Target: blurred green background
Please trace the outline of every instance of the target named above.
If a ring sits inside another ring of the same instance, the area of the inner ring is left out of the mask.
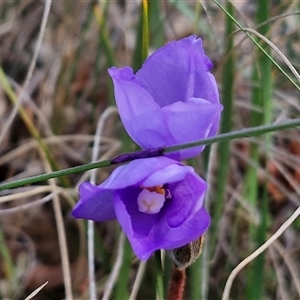
[[[202,38],[205,51],[214,63],[212,71],[217,80],[224,109],[222,116],[221,133],[283,121],[300,116],[299,89],[286,77],[285,72],[300,85],[287,64],[299,70],[300,36],[300,1],[287,0],[259,1],[222,1],[225,11],[213,1],[144,0],[144,15],[141,1],[61,1],[0,1],[0,179],[2,183],[90,162],[98,119],[103,123],[99,160],[110,159],[118,154],[137,149],[124,130],[115,109],[104,112],[108,107],[115,105],[111,80],[107,73],[107,67],[131,65],[137,71],[146,56],[169,41],[194,34]],[[205,237],[203,254],[187,271],[186,299],[221,299],[226,281],[234,267],[257,248],[279,228],[300,204],[300,141],[299,128],[268,134],[261,137],[222,142],[206,148],[203,154],[189,162],[210,185],[206,201],[213,223]],[[33,299],[89,299],[86,251],[86,222],[72,219],[70,212],[78,197],[78,185],[90,176],[85,173],[0,192],[0,299],[23,299],[42,284],[49,281]],[[299,221],[297,220],[266,250],[237,275],[231,288],[230,299],[300,299],[300,256]],[[144,266],[135,258],[127,241],[125,241],[122,265],[110,299],[155,299],[157,275],[153,257]],[[100,300],[116,260],[121,230],[115,221],[96,225],[95,237],[96,251],[95,262],[97,293]],[[168,256],[163,258],[164,289],[167,289],[171,266]],[[98,169],[96,182],[100,183],[111,173],[112,167]],[[234,23],[233,19],[244,28],[255,30],[251,35],[263,49],[265,53]],[[288,64],[275,48],[269,46],[256,32],[272,42],[287,58]],[[130,296],[134,285],[137,296]],[[282,68],[277,68],[266,53]],[[44,21],[46,29],[40,34]],[[61,247],[61,242],[66,246],[65,252]],[[50,12],[46,14],[47,4]]]

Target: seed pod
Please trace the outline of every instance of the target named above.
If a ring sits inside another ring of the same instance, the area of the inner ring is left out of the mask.
[[[202,251],[202,246],[204,239],[203,235],[197,239],[193,241],[188,244],[181,247],[169,250],[167,250],[167,252],[169,256],[175,265],[178,269],[184,269],[186,268],[194,262],[200,255]]]

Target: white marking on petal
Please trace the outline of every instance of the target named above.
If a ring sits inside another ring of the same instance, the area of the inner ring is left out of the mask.
[[[149,214],[155,214],[159,212],[163,206],[164,204],[165,198],[164,194],[158,193],[154,191],[150,191],[147,189],[143,189],[138,196],[137,200],[139,211],[142,212]]]

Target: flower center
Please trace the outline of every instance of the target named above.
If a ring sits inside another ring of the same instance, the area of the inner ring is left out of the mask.
[[[142,212],[149,214],[155,214],[159,212],[163,206],[166,198],[165,196],[166,194],[166,190],[162,187],[164,186],[157,186],[155,187],[146,188],[142,187],[141,186],[142,190],[138,196],[137,200],[139,211]]]

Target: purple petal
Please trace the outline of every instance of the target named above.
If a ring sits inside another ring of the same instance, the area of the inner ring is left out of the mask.
[[[171,249],[180,247],[185,245],[196,239],[204,234],[208,228],[210,222],[210,218],[207,212],[204,207],[200,208],[192,217],[187,220],[180,226],[175,228],[169,227],[166,223],[160,224],[160,228],[157,233],[156,239],[161,241],[158,249]]]
[[[132,69],[128,67],[118,69],[114,67],[109,69],[109,73],[113,79],[115,96],[121,118],[125,128],[132,139],[144,149],[148,149],[165,146],[170,146],[202,139],[216,134],[220,118],[220,112],[222,107],[219,103],[219,95],[216,82],[209,70],[213,65],[203,51],[201,39],[191,36],[181,40],[171,42],[154,52],[145,62],[140,70],[134,75]],[[179,160],[195,156],[203,150],[204,146],[168,154],[168,157]]]
[[[148,158],[136,160],[132,161],[126,165],[116,168],[105,182],[102,183],[102,188],[113,190],[122,189],[131,186],[137,186],[141,184],[144,180],[152,174],[159,170],[161,170],[171,165],[177,164],[182,165],[176,161],[170,159],[166,157],[155,157],[153,158]]]
[[[136,239],[143,239],[147,237],[152,229],[158,222],[160,217],[160,213],[156,214],[149,214],[143,213],[139,211],[137,202],[137,198],[141,190],[138,186],[135,188],[129,188],[117,191],[114,198],[115,211],[119,222],[127,236],[130,240],[130,237]]]
[[[133,70],[129,67],[118,69],[112,66],[108,71],[113,80],[114,86],[115,97],[118,108],[121,113],[120,114],[122,120],[129,120],[142,114],[155,110],[160,107],[155,102],[150,94],[134,80]]]
[[[100,222],[116,218],[113,203],[113,199],[115,190],[120,190],[129,187],[139,186],[144,180],[152,174],[171,165],[175,167],[182,164],[165,157],[159,157],[157,158],[151,158],[135,160],[124,166],[120,166],[113,171],[110,177],[99,186],[92,185],[91,183],[87,182],[81,184],[79,189],[80,193],[80,199],[73,209],[72,214],[74,217],[88,219]]]
[[[147,187],[152,187],[166,184],[166,183],[170,184],[176,182],[182,181],[187,175],[187,174],[194,173],[194,169],[192,167],[180,165],[178,164],[173,164],[171,165],[166,167],[153,173],[144,180],[141,184],[142,186]]]
[[[183,246],[194,240],[204,234],[208,227],[210,222],[210,217],[203,207],[197,211],[197,212],[178,227],[170,227],[164,218],[157,219],[162,216],[160,213],[155,215],[148,215],[143,213],[137,212],[138,217],[132,221],[131,214],[135,216],[135,212],[129,209],[130,213],[127,212],[128,206],[117,197],[115,201],[116,212],[119,222],[127,236],[134,252],[142,260],[147,260],[152,255],[154,251],[161,249],[171,249]]]
[[[180,40],[171,42],[154,52],[145,62],[140,70],[136,74],[136,78],[142,85],[152,96],[155,101],[162,107],[180,101],[186,102],[192,97],[202,98],[210,100],[211,95],[215,99],[218,95],[215,83],[210,80],[208,70],[212,67],[212,63],[204,53],[202,46],[202,41],[194,36],[191,36]]]
[[[127,132],[136,143],[143,148],[147,149],[166,146],[175,145],[176,141],[169,131],[166,121],[165,114],[161,109],[156,109],[158,110],[148,112],[142,115],[123,122]],[[179,160],[179,155],[172,157],[173,159],[175,158]]]
[[[116,218],[114,210],[113,201],[113,195],[114,191],[104,189],[100,187],[93,185],[89,182],[85,182],[80,185],[79,190],[80,194],[80,198],[79,200],[73,209],[72,214],[74,217],[79,218],[87,219],[101,222],[111,220]]]
[[[207,74],[209,75],[208,77],[211,82],[211,84],[212,88],[210,89],[208,84],[201,87],[197,85],[195,91],[195,96],[200,95],[205,91],[206,97],[206,99],[210,99],[211,104],[219,104],[219,95],[216,82],[214,76],[211,74]],[[220,119],[220,113],[216,116],[216,117],[212,124],[208,137],[210,137],[215,136],[218,130],[219,123]],[[221,108],[220,112],[221,111],[223,109]]]
[[[177,183],[170,184],[169,188],[172,194],[172,198],[170,204],[167,208],[166,213],[166,218],[167,222],[170,227],[177,227],[181,225],[190,216],[195,214],[203,205],[204,198],[207,186],[206,182],[200,177],[196,174],[191,172],[185,177],[185,179]]]
[[[222,106],[218,104],[214,104],[204,103],[200,104],[196,103],[195,98],[192,99],[194,100],[187,103],[179,102],[172,104],[174,105],[167,106],[162,109],[164,112],[165,120],[168,130],[175,140],[175,144],[181,144],[203,139],[210,136],[212,131],[217,129],[216,121],[219,119],[220,113]],[[192,148],[184,150],[180,150],[180,159],[186,159],[198,155],[203,150],[204,146],[200,146],[198,147]]]
[[[145,113],[139,117],[134,118],[124,124],[128,132],[135,141],[137,143],[143,148],[148,149],[163,146],[171,146],[203,139],[209,136],[211,130],[219,117],[222,106],[217,104],[204,103],[197,103],[195,99],[193,99],[189,102],[185,103],[181,102],[177,102],[173,104],[157,110],[154,112]],[[180,160],[195,156],[203,150],[204,146],[193,148],[179,151],[179,152],[168,154],[169,157]]]
[[[114,88],[115,98],[123,125],[130,136],[135,142],[145,149],[153,148],[157,147],[153,143],[154,140],[158,146],[163,146],[165,141],[170,135],[167,133],[160,134],[160,129],[165,128],[163,116],[160,112],[158,104],[154,102],[152,96],[132,79],[132,69],[128,67],[121,69],[117,69],[115,67],[108,69],[108,71],[112,78],[114,83]],[[146,126],[140,128],[139,126],[142,121]]]
[[[117,218],[128,238],[136,255],[142,260],[146,260],[155,250],[176,248],[184,245],[194,240],[203,234],[209,225],[209,217],[202,205],[206,188],[206,184],[194,171],[191,167],[182,165],[178,162],[165,157],[136,160],[116,169],[106,181],[98,187],[86,182],[80,185],[80,199],[73,210],[72,215],[78,218],[90,219],[96,221],[104,221]],[[157,214],[147,214],[139,211],[137,200],[138,196],[141,191],[141,185],[150,186],[163,185],[166,184],[172,198],[165,199],[165,204]]]
[[[203,200],[206,187],[206,183],[197,175],[196,175],[191,167],[172,165],[158,171],[147,178],[142,184],[150,185],[162,184],[169,181],[175,183],[169,183],[168,187],[171,192],[172,198],[165,200],[171,202],[165,205],[159,213],[155,214],[146,214],[139,211],[137,201],[138,194],[142,191],[139,187],[130,187],[116,191],[114,199],[115,210],[117,218],[122,228],[126,234],[136,255],[142,260],[146,260],[151,255],[153,251],[160,249],[169,249],[182,246],[202,235],[209,225],[209,216],[203,208]]]

